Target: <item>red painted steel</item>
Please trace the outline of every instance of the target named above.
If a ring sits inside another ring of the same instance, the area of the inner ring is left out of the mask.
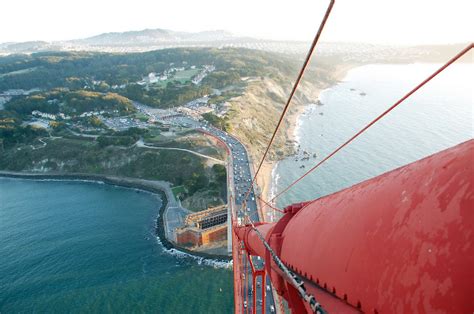
[[[285,209],[285,215],[276,223],[257,226],[275,252],[288,267],[304,278],[306,287],[329,312],[361,311],[374,313],[383,312],[433,312],[472,313],[474,309],[474,266],[474,177],[474,139],[454,147],[312,202],[292,205]],[[244,243],[250,254],[264,256],[267,271],[277,292],[285,298],[296,313],[308,311],[308,306],[299,300],[295,289],[290,286],[251,227],[235,227],[236,236]]]
[[[243,308],[242,281],[241,274],[243,273],[242,269],[241,260],[241,254],[240,245],[238,240],[234,235],[232,238],[232,248],[233,266],[234,288],[234,314],[243,313]],[[235,216],[231,208],[232,215],[231,220],[232,218],[232,224],[234,231],[236,225]],[[232,204],[232,202],[229,203]]]

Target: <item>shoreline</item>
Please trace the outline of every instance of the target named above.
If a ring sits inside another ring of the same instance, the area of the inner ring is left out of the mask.
[[[114,186],[138,190],[156,195],[161,198],[162,203],[158,211],[158,215],[155,221],[155,235],[159,243],[163,246],[163,250],[171,254],[182,256],[183,254],[196,259],[200,259],[199,263],[203,262],[210,265],[214,262],[230,262],[231,256],[212,254],[201,252],[197,252],[185,249],[175,245],[165,237],[164,214],[169,204],[168,197],[168,193],[172,193],[170,189],[161,181],[156,181],[134,178],[120,177],[109,175],[88,174],[78,173],[42,173],[22,172],[0,171],[0,178],[10,178],[41,181],[46,180],[68,181],[87,182],[99,184],[106,184]],[[205,260],[209,260],[208,264]]]
[[[285,120],[287,127],[285,134],[287,140],[293,142],[296,146],[299,144],[296,138],[296,127],[301,116],[306,110],[307,106],[316,102],[323,91],[336,85],[346,77],[349,71],[364,64],[350,64],[344,65],[336,66],[333,78],[320,87],[313,87],[311,91],[311,97],[314,101],[307,102],[303,104],[297,103],[294,99],[293,107],[289,110],[288,115]],[[270,194],[273,188],[275,178],[274,177],[279,160],[276,161],[268,161],[263,164],[259,174],[260,178],[257,178],[257,181],[262,190],[262,198],[267,201],[270,200]],[[267,213],[273,211],[267,206],[262,203],[262,214],[265,222],[268,216]],[[305,86],[304,90],[308,90],[308,86]]]

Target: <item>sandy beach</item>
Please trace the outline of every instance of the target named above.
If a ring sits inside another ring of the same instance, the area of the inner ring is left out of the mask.
[[[285,126],[284,135],[288,141],[295,141],[295,129],[297,125],[299,117],[303,114],[309,102],[303,104],[294,102],[289,110],[285,119]],[[273,181],[272,172],[277,163],[273,161],[264,162],[257,178],[257,183],[261,190],[261,197],[267,201],[269,200]],[[334,79],[322,87],[314,88],[310,91],[311,97],[307,97],[315,101],[319,98],[319,94],[324,90],[336,84],[345,78],[349,70],[357,66],[358,65],[353,64],[343,65],[337,66],[334,70]],[[268,217],[267,213],[273,211],[260,200],[260,218],[264,221],[268,221]]]

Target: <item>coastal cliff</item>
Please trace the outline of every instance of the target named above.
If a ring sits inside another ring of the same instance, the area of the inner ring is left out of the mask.
[[[291,71],[280,70],[268,77],[256,78],[250,82],[242,95],[231,100],[232,108],[229,114],[231,128],[230,132],[241,140],[246,146],[254,160],[259,159],[263,154],[266,147],[277,124],[282,111],[291,91],[296,73],[296,68]],[[268,161],[275,161],[293,152],[294,148],[293,135],[292,131],[297,117],[305,106],[311,103],[316,103],[320,92],[342,80],[350,68],[355,65],[331,66],[324,64],[308,71],[294,97],[282,126],[269,153]]]
[[[231,100],[232,108],[229,113],[230,123],[232,127],[229,132],[238,138],[247,148],[253,162],[254,172],[270,140],[292,88],[294,79],[296,75],[296,64],[293,64],[292,71],[280,69],[268,77],[256,78],[249,82],[244,94]],[[295,153],[296,145],[294,138],[294,129],[299,115],[303,112],[306,105],[318,102],[319,93],[342,80],[350,69],[356,66],[356,64],[347,64],[336,66],[324,62],[310,69],[301,83],[296,93],[268,154],[257,177],[257,182],[265,199],[270,189],[271,179],[271,173],[275,162]]]

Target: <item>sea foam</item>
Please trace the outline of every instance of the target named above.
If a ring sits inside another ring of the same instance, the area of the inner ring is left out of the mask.
[[[162,247],[163,252],[179,259],[187,259],[194,260],[198,265],[202,265],[209,266],[215,268],[228,269],[232,269],[233,265],[233,261],[231,259],[230,261],[214,259],[197,256],[181,251],[175,248],[168,249],[163,246],[160,237],[156,236],[157,241]]]

